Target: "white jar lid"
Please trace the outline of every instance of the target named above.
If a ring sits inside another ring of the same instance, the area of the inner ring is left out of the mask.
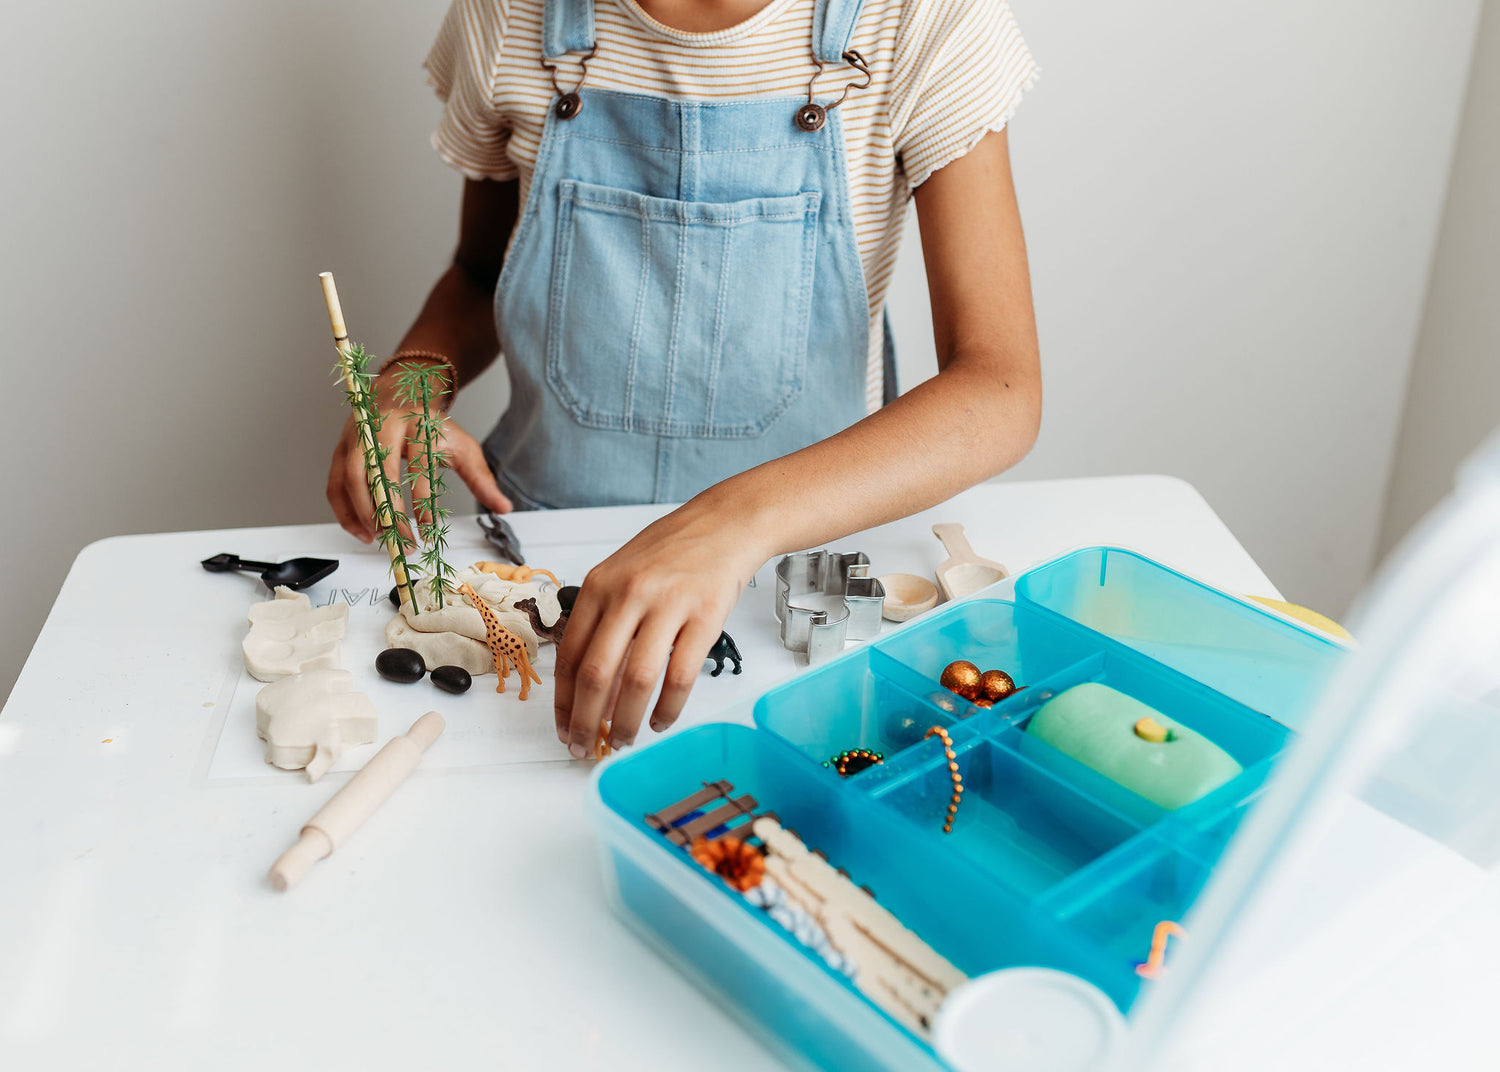
[[[1000,970],[977,977],[950,993],[938,1013],[933,1032],[935,1050],[958,1072],[1015,1072],[1093,1072],[1105,1064],[1126,1029],[1125,1019],[1104,992],[1082,978],[1050,968],[1024,967]]]

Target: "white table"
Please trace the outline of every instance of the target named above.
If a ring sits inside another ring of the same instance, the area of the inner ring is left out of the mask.
[[[584,807],[591,765],[567,762],[420,770],[358,835],[289,894],[274,893],[264,872],[345,776],[334,773],[311,787],[300,776],[216,779],[205,776],[227,669],[237,654],[252,585],[201,571],[197,560],[223,550],[258,558],[297,548],[364,550],[330,525],[123,537],[94,543],[79,555],[0,719],[0,1067],[369,1068],[493,1067],[523,1069],[762,1070],[780,1066],[742,1029],[631,935],[605,908]],[[929,512],[834,544],[870,553],[876,572],[930,572],[944,556],[929,530],[934,521],[962,521],[979,552],[1018,571],[1078,546],[1127,545],[1230,591],[1275,597],[1278,593],[1200,496],[1182,481],[1145,476],[981,486]],[[514,524],[526,550],[577,537],[620,542],[665,510],[662,506],[515,515]],[[744,649],[771,636],[770,588],[749,589],[731,624]],[[712,719],[731,684],[704,677],[680,726]],[[491,557],[467,518],[456,520],[454,561]],[[405,729],[406,718],[383,718],[381,739]],[[166,579],[168,596],[157,595],[143,578]],[[415,702],[441,708],[440,692]]]

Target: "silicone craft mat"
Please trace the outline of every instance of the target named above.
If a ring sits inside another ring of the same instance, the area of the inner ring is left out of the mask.
[[[354,673],[356,687],[372,697],[380,717],[376,743],[347,749],[332,771],[357,771],[387,739],[402,732],[426,710],[439,710],[448,722],[447,731],[424,759],[423,768],[431,770],[541,762],[572,762],[556,738],[553,713],[555,645],[543,644],[534,665],[543,683],[531,687],[527,701],[520,701],[517,676],[509,677],[505,694],[495,692],[495,675],[475,676],[472,688],[463,695],[446,694],[424,679],[410,686],[383,681],[373,668],[376,655],[386,647],[383,629],[395,612],[387,597],[393,584],[384,553],[335,553],[295,547],[272,559],[277,561],[301,555],[338,558],[338,572],[306,592],[315,607],[342,601],[350,606],[347,632],[341,647],[341,665]],[[743,674],[732,675],[730,663],[718,678],[711,678],[707,662],[679,724],[690,723],[737,701],[747,701],[797,671],[796,657],[778,645],[774,608],[774,561],[760,570],[725,625],[743,654]],[[203,774],[210,780],[260,778],[306,779],[302,771],[282,771],[264,762],[264,745],[256,733],[255,696],[263,684],[246,673],[237,642],[226,655],[226,676],[217,706],[222,715],[207,731],[214,740]],[[527,562],[552,570],[564,584],[581,582],[587,571],[618,547],[617,541],[526,544]],[[482,549],[466,549],[451,556],[456,565],[488,557]],[[644,743],[655,737],[643,724],[639,739]],[[270,596],[261,588],[245,607]]]

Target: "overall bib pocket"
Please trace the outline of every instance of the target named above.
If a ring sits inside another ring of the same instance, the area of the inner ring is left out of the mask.
[[[676,201],[583,182],[559,182],[559,202],[546,333],[546,377],[561,404],[583,426],[669,437],[746,438],[763,434],[804,390],[820,194],[815,192],[721,203]]]

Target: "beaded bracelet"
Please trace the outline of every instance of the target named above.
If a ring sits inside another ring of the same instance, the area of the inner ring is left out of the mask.
[[[831,767],[842,777],[848,777],[876,765],[882,764],[884,760],[882,753],[862,748],[854,748],[837,753],[828,760],[823,763],[823,767]]]
[[[454,384],[456,380],[456,368],[447,356],[436,351],[423,349],[402,349],[393,354],[380,366],[377,375],[382,374],[400,362],[416,358],[429,359],[448,368],[450,382],[447,386],[450,391],[454,389]]]
[[[943,727],[934,725],[925,733],[923,738],[937,736],[941,739],[954,789],[943,828],[944,834],[951,833],[963,790],[962,780],[956,760],[956,754],[951,737]]]

